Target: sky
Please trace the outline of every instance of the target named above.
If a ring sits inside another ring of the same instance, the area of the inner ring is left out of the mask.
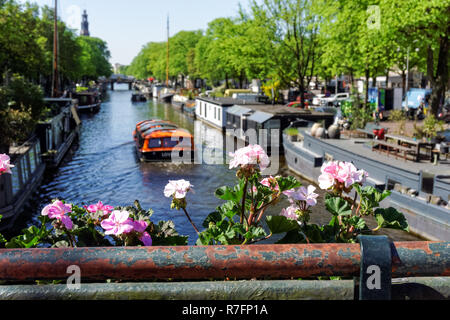
[[[88,15],[89,29],[91,36],[100,38],[107,42],[111,55],[110,63],[118,63],[128,65],[139,52],[143,45],[151,41],[165,41],[167,37],[167,15],[169,15],[171,36],[182,30],[206,30],[209,22],[220,17],[237,17],[240,2],[245,9],[248,5],[248,0],[58,0],[58,16],[68,25],[79,33],[82,13],[85,9]],[[23,3],[27,2],[36,3],[40,6],[46,5],[54,7],[54,0],[19,0]]]

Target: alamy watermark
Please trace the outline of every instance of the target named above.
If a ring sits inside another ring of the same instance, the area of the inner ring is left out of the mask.
[[[367,9],[367,14],[369,15],[366,21],[367,28],[370,30],[371,29],[380,29],[381,25],[381,11],[379,6],[377,5],[369,5]]]
[[[377,290],[381,289],[381,270],[379,266],[375,265],[369,265],[367,269],[366,273],[371,275],[367,278],[366,283],[366,287],[370,290],[372,290],[377,289]]]
[[[249,129],[245,131],[241,129],[227,129],[225,133],[217,131],[217,134],[208,131],[204,132],[198,131],[194,134],[194,157],[188,152],[180,152],[178,148],[183,148],[186,150],[192,148],[190,139],[183,139],[176,145],[171,153],[171,163],[219,165],[229,164],[230,154],[240,148],[250,145],[258,144],[268,153],[270,153],[270,166],[261,172],[264,175],[272,175],[277,174],[280,166],[280,129],[261,129],[257,131],[254,129]],[[178,141],[176,137],[172,137],[172,141]]]
[[[77,290],[81,289],[81,269],[79,266],[75,265],[69,265],[65,273],[72,274],[67,278],[66,285],[69,290]]]

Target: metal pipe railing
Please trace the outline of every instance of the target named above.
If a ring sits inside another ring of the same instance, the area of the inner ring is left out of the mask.
[[[361,255],[360,244],[292,244],[232,246],[198,246],[152,247],[45,248],[25,249],[0,249],[0,280],[16,281],[68,279],[67,268],[72,265],[78,266],[83,280],[95,280],[118,279],[125,281],[164,279],[181,280],[222,279],[280,279],[313,278],[320,276],[358,277],[360,273]],[[413,277],[450,276],[450,242],[420,242],[396,242],[391,244],[392,262],[392,277]]]

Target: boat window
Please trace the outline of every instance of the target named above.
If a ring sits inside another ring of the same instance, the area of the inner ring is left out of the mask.
[[[163,138],[163,147],[176,147],[180,142],[181,144],[182,138],[178,138],[181,140],[179,140],[174,137],[175,138]]]
[[[154,148],[161,147],[161,139],[150,139],[148,142],[148,148]]]

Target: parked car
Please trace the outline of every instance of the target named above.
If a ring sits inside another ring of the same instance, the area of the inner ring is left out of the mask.
[[[318,106],[321,105],[321,99],[324,98],[325,98],[325,94],[317,94],[317,95],[313,97],[312,101],[312,105]]]
[[[330,105],[335,105],[336,102],[342,101],[347,99],[351,96],[350,95],[349,93],[338,93],[338,94],[323,98],[320,100],[321,104]]]

